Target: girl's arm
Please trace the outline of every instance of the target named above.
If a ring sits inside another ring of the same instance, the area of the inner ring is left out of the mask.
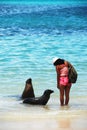
[[[57,88],[59,88],[59,76],[60,78],[59,68],[60,67],[56,66],[57,78]]]

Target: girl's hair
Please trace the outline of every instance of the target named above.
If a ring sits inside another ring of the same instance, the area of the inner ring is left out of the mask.
[[[54,64],[54,66],[64,64],[64,59],[60,59],[60,58],[57,60],[56,61]]]

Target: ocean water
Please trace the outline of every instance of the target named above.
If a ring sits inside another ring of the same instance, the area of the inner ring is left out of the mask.
[[[3,115],[6,111],[6,113],[13,112],[29,113],[30,115],[39,113],[40,114],[52,114],[56,115],[57,113],[61,115],[61,110],[66,114],[76,115],[81,114],[87,114],[87,55],[87,5],[85,1],[61,1],[63,2],[55,1],[43,1],[45,2],[39,1],[21,1],[23,2],[13,0],[15,1],[0,1],[0,114]],[[56,56],[62,58],[69,61],[73,64],[76,69],[78,73],[78,78],[77,83],[72,85],[70,96],[70,102],[68,107],[61,108],[59,102],[59,94],[58,90],[56,86],[56,74],[55,69],[52,63],[52,59]],[[48,103],[45,107],[28,105],[24,105],[19,99],[25,86],[25,82],[28,78],[32,78],[33,85],[36,96],[41,96],[45,89],[50,89],[54,90],[54,94],[52,94]]]

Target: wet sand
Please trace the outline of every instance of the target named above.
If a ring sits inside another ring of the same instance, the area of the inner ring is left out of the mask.
[[[52,115],[48,114],[43,115],[39,114],[30,114],[30,115],[26,113],[22,113],[18,112],[20,113],[8,113],[7,116],[5,112],[4,114],[0,116],[0,130],[87,130],[87,115],[79,114],[79,113],[76,115],[69,115],[66,113],[61,115],[55,114]]]

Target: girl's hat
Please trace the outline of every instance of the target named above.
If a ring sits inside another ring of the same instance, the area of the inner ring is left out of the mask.
[[[55,57],[54,59],[53,57],[53,64],[55,64],[55,62],[60,58]]]

